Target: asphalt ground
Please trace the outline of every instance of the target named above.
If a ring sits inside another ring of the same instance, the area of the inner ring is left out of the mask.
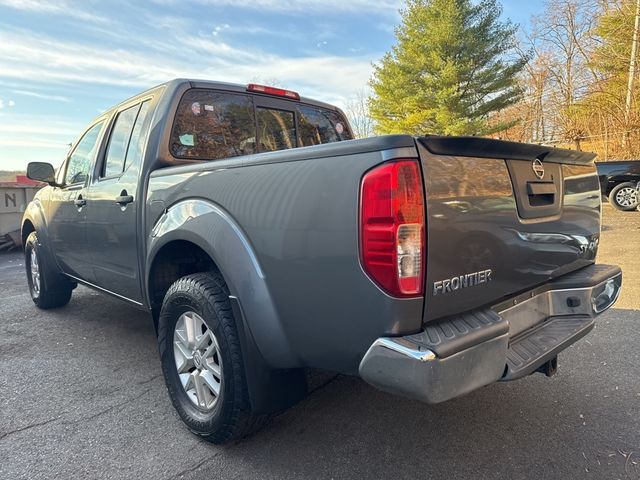
[[[21,253],[0,254],[0,479],[81,478],[170,479],[174,478],[241,479],[303,478],[308,479],[400,478],[547,479],[640,479],[640,269],[640,213],[620,213],[606,205],[599,262],[621,264],[625,273],[624,289],[616,308],[602,315],[594,332],[559,356],[560,372],[550,379],[538,374],[516,382],[495,384],[441,405],[431,406],[379,392],[358,379],[338,376],[301,403],[273,420],[265,429],[236,445],[223,447],[207,444],[187,431],[171,406],[163,384],[151,320],[144,312],[79,286],[67,308],[44,312],[35,309],[28,295]]]

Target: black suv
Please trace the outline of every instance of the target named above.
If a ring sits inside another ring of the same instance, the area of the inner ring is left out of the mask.
[[[628,161],[619,161],[597,162],[596,163],[602,194],[608,197],[611,204],[616,208],[623,211],[628,211],[635,210],[639,207],[640,197],[639,185],[640,181],[640,160],[632,160]]]

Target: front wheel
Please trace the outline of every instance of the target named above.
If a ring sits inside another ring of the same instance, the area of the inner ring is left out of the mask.
[[[266,417],[252,414],[237,330],[228,295],[228,288],[219,272],[207,272],[185,276],[176,281],[169,289],[164,299],[158,322],[158,338],[161,361],[167,389],[173,404],[182,419],[191,431],[211,442],[219,444],[241,439],[255,430],[264,423]]]
[[[625,182],[618,185],[612,189],[609,195],[609,202],[617,209],[623,211],[630,211],[634,210],[638,207],[640,199],[638,190],[636,184],[629,182]]]
[[[53,269],[46,257],[46,253],[39,242],[36,232],[31,232],[25,243],[25,264],[29,289],[31,297],[35,305],[41,309],[45,309],[61,307],[65,305],[69,302],[75,285]]]

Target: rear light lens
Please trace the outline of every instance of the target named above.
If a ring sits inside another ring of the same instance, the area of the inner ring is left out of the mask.
[[[425,218],[423,189],[419,164],[416,160],[399,160],[384,164],[366,173],[362,181],[360,205],[360,228],[361,258],[364,270],[384,291],[395,297],[414,297],[423,295],[424,288]]]
[[[247,91],[254,92],[262,93],[275,96],[283,97],[295,100],[300,100],[300,95],[296,92],[288,90],[267,86],[256,84],[249,84],[247,87]]]

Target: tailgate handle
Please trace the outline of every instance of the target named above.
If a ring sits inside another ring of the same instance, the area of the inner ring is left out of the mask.
[[[553,195],[557,194],[557,188],[554,182],[528,182],[527,187],[528,195],[532,196],[535,195]]]
[[[554,205],[557,193],[557,187],[554,182],[539,182],[529,181],[527,184],[527,189],[529,204],[532,207],[548,207]]]

